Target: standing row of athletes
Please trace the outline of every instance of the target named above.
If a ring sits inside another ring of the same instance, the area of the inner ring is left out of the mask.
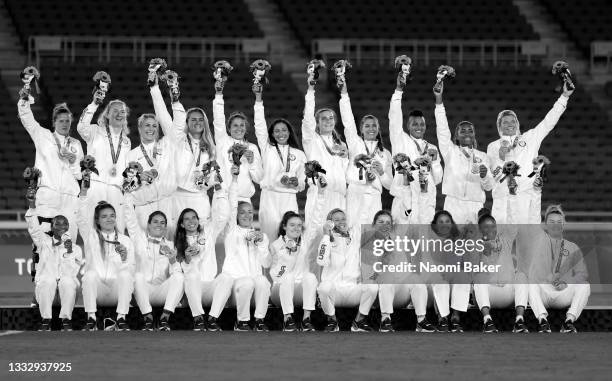
[[[64,328],[69,329],[76,291],[81,281],[88,330],[97,330],[96,310],[98,305],[117,305],[117,320],[104,323],[105,329],[128,329],[126,319],[132,292],[145,319],[145,329],[153,329],[152,304],[165,307],[157,326],[169,331],[168,319],[185,293],[197,330],[219,330],[217,319],[231,296],[238,313],[235,330],[250,330],[250,305],[255,300],[254,330],[267,330],[264,321],[269,299],[283,308],[285,330],[295,330],[298,326],[292,317],[294,302],[304,308],[301,330],[314,330],[310,318],[318,295],[328,320],[326,330],[338,331],[335,306],[360,306],[351,330],[370,331],[367,316],[377,296],[381,306],[383,332],[392,330],[390,316],[394,308],[412,301],[418,318],[417,330],[427,332],[436,330],[425,318],[427,286],[421,283],[400,286],[365,284],[360,281],[360,225],[373,224],[388,235],[389,227],[396,223],[446,225],[473,223],[540,223],[541,189],[527,176],[541,143],[560,118],[573,91],[567,87],[541,123],[521,135],[516,114],[508,109],[499,113],[496,124],[501,138],[488,145],[487,154],[477,149],[474,124],[462,121],[451,134],[442,100],[443,83],[434,88],[437,133],[440,149],[424,139],[426,124],[422,111],[411,111],[404,130],[401,102],[407,80],[400,72],[389,108],[389,130],[394,157],[382,144],[380,123],[374,115],[365,115],[357,126],[353,115],[345,76],[336,77],[341,96],[339,105],[346,142],[342,141],[337,130],[338,115],[330,108],[315,109],[316,73],[310,70],[302,124],[302,152],[292,126],[285,118],[266,123],[261,83],[253,85],[255,131],[259,148],[244,138],[250,123],[241,111],[225,116],[223,92],[227,76],[216,76],[213,109],[214,140],[205,110],[196,107],[184,110],[177,87],[170,88],[172,114],[168,113],[160,88],[160,73],[150,69],[148,78],[155,114],[142,114],[138,120],[140,144],[132,150],[127,121],[129,109],[122,100],[110,100],[93,125],[92,120],[106,95],[98,90],[78,121],[77,130],[87,145],[87,154],[95,159],[97,173],[82,172],[79,166],[84,154],[80,142],[69,136],[72,114],[64,103],[53,109],[54,133],[36,123],[24,90],[18,105],[20,119],[36,145],[36,167],[42,171],[37,190],[28,194],[30,205],[26,218],[40,257],[35,284],[44,330],[50,326],[52,297],[59,288]],[[460,312],[466,312],[471,285],[437,284],[431,286],[440,317],[437,329],[461,331]],[[545,305],[552,298],[538,288],[527,291],[527,284],[513,292],[517,311],[516,332],[526,331],[522,316],[528,299],[535,298],[541,329],[547,330]],[[588,287],[554,289],[573,302],[563,328],[570,331],[586,302]],[[520,165],[519,175],[507,187],[493,178],[510,159]],[[494,331],[487,289],[475,292],[484,316],[485,331]],[[428,170],[393,171],[393,160],[400,153],[412,163],[426,162]],[[142,186],[128,191],[123,185],[133,163],[139,163]],[[251,199],[255,192],[254,182],[262,188],[259,211],[260,232],[254,229]],[[224,237],[225,259],[218,275],[215,244],[219,236]],[[382,211],[381,196],[384,186],[394,196],[392,212]],[[304,220],[299,214],[296,194],[308,186]],[[443,211],[436,212],[436,185],[441,183],[446,198]],[[493,212],[480,214],[488,190],[493,190]],[[84,241],[83,253],[71,240],[78,230]],[[309,259],[313,258],[322,269],[319,283]],[[557,208],[545,216],[564,216]],[[314,160],[326,173],[318,173]],[[207,319],[202,306],[210,306]],[[512,238],[505,253],[510,257]],[[208,188],[215,188],[211,202]],[[272,285],[264,274],[268,268]],[[85,273],[79,283],[78,271]]]

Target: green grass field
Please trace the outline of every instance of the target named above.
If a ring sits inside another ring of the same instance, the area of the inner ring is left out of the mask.
[[[345,332],[330,334],[319,332],[311,334],[274,332],[266,333],[202,332],[177,331],[169,333],[153,332],[95,332],[49,333],[27,332],[0,337],[0,379],[71,379],[94,380],[129,379],[133,380],[186,379],[214,380],[219,379],[282,379],[336,379],[456,380],[609,380],[612,373],[612,333],[581,333],[577,335],[541,334],[514,335],[510,333],[491,335],[477,333],[453,334],[420,334],[409,332],[360,334]],[[71,373],[9,373],[9,362],[71,362]]]

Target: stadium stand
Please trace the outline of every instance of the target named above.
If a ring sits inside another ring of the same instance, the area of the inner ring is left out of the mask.
[[[578,2],[567,0],[541,0],[547,9],[568,33],[570,37],[578,46],[585,55],[589,54],[591,41],[598,40],[608,40],[612,34],[612,3],[605,0],[586,0]],[[585,18],[589,22],[584,22]]]
[[[538,38],[531,27],[519,13],[518,9],[508,0],[473,0],[462,2],[447,0],[401,2],[390,0],[383,0],[372,2],[356,2],[349,0],[340,0],[315,6],[307,2],[297,2],[289,0],[276,0],[280,7],[304,45],[308,47],[313,39],[322,38],[374,38],[397,39],[482,39],[484,35],[489,39],[513,39],[526,40]]]
[[[167,1],[157,0],[126,2],[121,0],[91,1],[68,0],[59,2],[51,2],[43,0],[33,0],[25,2],[18,0],[5,0],[9,10],[16,23],[18,31],[25,43],[30,35],[85,35],[138,36],[201,37],[205,36],[220,37],[262,37],[262,34],[242,0],[228,0],[220,2],[182,1],[180,5]]]

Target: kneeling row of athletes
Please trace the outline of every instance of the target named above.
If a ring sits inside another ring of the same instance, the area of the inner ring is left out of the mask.
[[[251,330],[250,306],[254,298],[254,331],[268,331],[264,321],[270,299],[282,307],[285,331],[314,331],[310,316],[315,307],[317,292],[327,320],[325,331],[339,331],[334,307],[360,307],[351,327],[351,331],[371,331],[367,318],[373,304],[378,296],[382,316],[379,331],[392,332],[391,316],[394,307],[405,307],[412,301],[417,317],[417,332],[447,331],[462,332],[460,313],[467,311],[470,289],[470,284],[450,284],[441,280],[431,285],[439,320],[436,328],[425,319],[428,295],[427,283],[417,279],[413,284],[361,284],[361,226],[348,226],[345,211],[336,208],[328,213],[324,224],[325,188],[319,189],[312,220],[307,227],[300,215],[291,211],[284,214],[279,229],[279,238],[270,244],[266,235],[253,229],[253,209],[251,204],[238,199],[235,185],[239,167],[231,168],[234,178],[228,198],[219,200],[209,223],[203,225],[194,209],[184,209],[179,217],[174,242],[166,239],[167,218],[160,210],[149,215],[146,232],[139,226],[131,196],[126,196],[124,211],[129,237],[120,233],[116,226],[116,212],[110,203],[100,202],[92,212],[87,207],[87,190],[83,181],[79,197],[78,228],[84,242],[85,257],[66,235],[68,220],[57,215],[52,222],[52,231],[47,234],[41,230],[36,212],[35,194],[28,195],[30,206],[26,218],[33,241],[41,250],[39,269],[35,281],[35,291],[42,319],[41,330],[50,330],[52,301],[58,288],[61,302],[60,317],[64,331],[72,328],[71,316],[79,283],[78,275],[85,261],[82,283],[83,302],[87,316],[86,330],[97,330],[96,306],[117,306],[117,320],[105,319],[104,330],[129,330],[126,318],[133,292],[144,319],[144,330],[154,330],[152,305],[163,306],[163,312],[157,325],[160,330],[170,330],[168,320],[185,293],[194,321],[194,330],[220,331],[217,320],[231,295],[237,310],[236,331]],[[514,299],[517,315],[513,332],[528,332],[522,316],[529,297],[531,304],[538,306],[539,331],[550,332],[545,307],[552,300],[568,300],[569,310],[562,332],[575,332],[573,324],[586,304],[589,292],[588,283],[554,291],[564,295],[551,298],[545,287],[529,289],[525,283],[501,291]],[[484,332],[497,332],[489,313],[490,299],[506,300],[504,307],[511,305],[513,299],[493,297],[499,294],[492,285],[474,285],[475,297],[482,311]],[[440,238],[450,238],[456,228],[450,213],[442,211],[435,215],[430,233]],[[380,210],[374,217],[373,225],[377,233],[389,237],[393,224],[391,213]],[[224,234],[225,256],[221,273],[217,274],[216,242],[219,234]],[[316,263],[322,267],[321,283],[310,270],[309,257],[312,250],[316,250]],[[300,326],[293,320],[294,304],[302,304],[304,313]],[[478,222],[482,229],[496,222],[490,214],[483,214]],[[511,241],[504,244],[500,233],[502,256],[510,258]],[[264,268],[269,268],[272,286],[264,274]],[[207,320],[202,305],[210,306]]]

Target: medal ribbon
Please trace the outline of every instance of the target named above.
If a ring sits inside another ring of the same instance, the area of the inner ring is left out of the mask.
[[[148,154],[145,149],[143,144],[141,142],[140,147],[142,152],[149,166],[152,168],[154,167],[154,163],[153,162],[148,155]],[[155,146],[154,148],[154,159],[155,157]]]
[[[117,162],[122,148],[122,144],[123,129],[121,132],[119,138],[119,145],[116,152],[115,151],[110,130],[110,129],[107,125],[106,129],[107,135],[107,139],[108,137],[111,152],[111,156],[113,164],[115,166]]]
[[[561,265],[563,254],[564,256],[564,240],[562,239],[560,244],[559,253],[557,261],[555,268],[555,273],[559,273]],[[549,236],[551,248],[551,255],[553,262],[554,260],[554,255],[552,239],[551,240]]]
[[[288,145],[287,151],[287,155],[286,162],[283,162],[283,160],[281,152],[277,144],[275,147],[278,155],[282,164],[285,166],[285,172],[287,172],[287,174],[290,170],[290,148]]]
[[[326,149],[330,155],[335,156],[341,156],[337,153],[334,153],[329,146],[325,140],[321,135],[318,135],[321,140],[323,143]]]
[[[425,141],[425,146],[422,150],[416,140],[410,135],[409,135],[410,137],[414,142],[421,157],[427,155],[427,152],[430,144],[423,139],[424,143]]]
[[[193,156],[194,154],[192,144],[192,142],[189,134],[187,134],[187,138],[190,150],[192,154]],[[196,166],[197,168],[200,164],[201,155],[202,151],[201,147],[200,147],[196,162]]]

